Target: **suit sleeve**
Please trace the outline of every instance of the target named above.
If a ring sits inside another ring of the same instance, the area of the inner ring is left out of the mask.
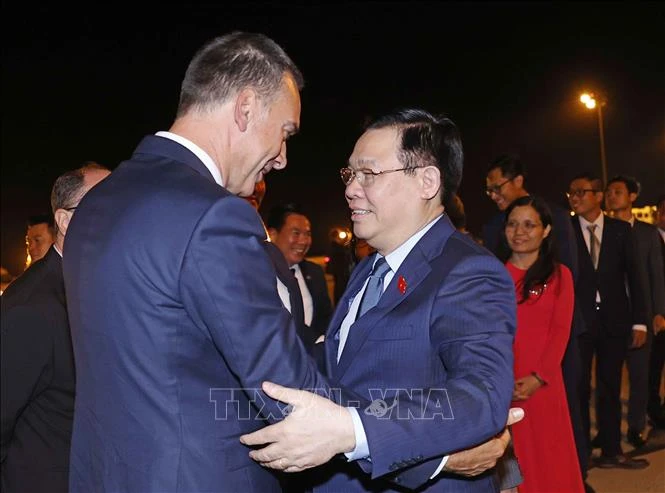
[[[420,471],[419,484],[411,473],[408,487],[414,488],[425,483],[436,468],[442,456],[479,444],[494,436],[505,427],[513,386],[513,359],[512,346],[516,323],[516,307],[513,283],[503,265],[491,256],[464,257],[451,271],[440,286],[431,307],[430,334],[432,349],[438,353],[446,375],[439,388],[424,389],[420,398],[409,402],[400,402],[400,415],[390,414],[387,420],[361,412],[370,450],[371,464],[360,464],[374,478],[428,461],[430,467],[417,467]],[[401,419],[405,416],[421,416],[426,419]]]
[[[552,291],[556,297],[545,345],[546,350],[541,356],[538,367],[533,369],[546,383],[552,381],[555,375],[561,372],[561,363],[569,340],[574,302],[574,291],[571,273],[565,266],[560,265],[560,274],[552,287]]]
[[[641,276],[640,271],[642,270],[639,263],[643,264],[638,257],[637,249],[635,247],[635,241],[629,224],[621,224],[627,229],[627,233],[623,235],[623,244],[625,264],[627,275],[632,313],[632,325],[640,324],[649,326],[651,321],[647,321],[647,313],[645,296],[649,293],[645,293],[640,280]]]
[[[650,293],[652,299],[653,315],[659,314],[665,316],[665,272],[664,268],[665,258],[663,258],[662,240],[656,228],[648,230],[650,234],[649,243],[649,252],[647,261],[649,266],[648,273],[651,279],[651,293]],[[652,323],[649,320],[649,325]]]
[[[254,209],[237,197],[228,197],[215,202],[200,220],[193,234],[182,265],[180,288],[186,309],[198,327],[209,335],[224,361],[246,389],[260,389],[262,381],[269,380],[284,386],[317,391],[331,396],[326,380],[317,372],[315,363],[307,354],[297,334],[293,321],[281,302],[275,284],[276,273],[264,249],[263,243],[265,234]],[[276,402],[262,394],[265,404],[261,413],[272,422],[284,417]]]
[[[49,334],[53,332],[48,330],[49,321],[40,315],[46,311],[39,307],[16,306],[8,310],[2,310],[2,327],[0,344],[1,360],[1,452],[0,463],[5,461],[17,420],[32,398],[46,388],[50,377],[51,359],[53,347]]]

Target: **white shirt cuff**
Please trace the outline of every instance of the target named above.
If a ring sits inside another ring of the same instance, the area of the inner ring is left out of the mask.
[[[647,332],[647,326],[642,324],[636,324],[632,326],[632,330],[639,331]]]
[[[429,479],[434,479],[442,470],[446,464],[450,456],[448,455],[442,458],[441,462],[435,471]]]
[[[369,452],[366,434],[363,425],[356,408],[348,407],[353,423],[356,445],[355,449],[353,451],[344,454],[347,458],[348,461],[352,461],[362,459],[367,459],[369,456]]]

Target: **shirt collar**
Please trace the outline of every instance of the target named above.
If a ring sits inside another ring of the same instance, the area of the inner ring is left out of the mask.
[[[54,249],[60,256],[62,259],[63,255],[62,253],[55,243],[52,245]]]
[[[443,213],[431,221],[412,236],[396,249],[385,257],[387,263],[390,267],[392,272],[396,272],[411,251],[418,242],[431,228],[436,222],[440,220],[443,215]],[[382,256],[378,253],[374,263]]]
[[[188,139],[174,133],[166,131],[158,131],[155,135],[172,140],[182,145],[196,155],[211,173],[216,183],[224,187],[220,171],[211,157],[201,148]]]

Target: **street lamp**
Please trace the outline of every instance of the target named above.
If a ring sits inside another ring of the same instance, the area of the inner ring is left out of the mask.
[[[592,93],[583,93],[580,97],[580,102],[584,104],[589,110],[597,109],[598,120],[600,140],[600,149],[602,172],[603,185],[607,185],[607,166],[605,150],[604,132],[602,108],[606,103],[605,98],[601,99]]]

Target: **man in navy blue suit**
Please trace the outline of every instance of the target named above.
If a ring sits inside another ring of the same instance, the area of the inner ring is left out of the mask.
[[[461,470],[457,457],[448,455],[490,439],[503,429],[513,391],[512,344],[516,324],[514,286],[505,269],[493,255],[463,234],[457,232],[444,213],[444,204],[458,187],[462,176],[463,153],[458,131],[451,119],[434,117],[423,110],[403,110],[374,121],[357,142],[347,167],[340,170],[355,232],[378,251],[364,260],[355,270],[333,316],[325,338],[327,374],[372,404],[359,406],[354,414],[355,448],[346,450],[348,432],[335,424],[334,404],[305,392],[266,384],[267,393],[295,406],[287,420],[242,438],[244,443],[255,445],[269,443],[264,449],[252,451],[251,456],[266,467],[295,472],[318,464],[332,452],[347,455],[314,472],[315,491],[389,491],[394,485],[431,491],[499,491],[494,475],[473,470],[465,477],[450,472]],[[327,436],[337,436],[339,447],[321,450]]]
[[[234,33],[210,41],[193,57],[183,81],[176,119],[169,131],[145,137],[130,160],[121,163],[110,178],[83,199],[67,234],[64,273],[69,311],[77,374],[77,392],[71,454],[70,491],[280,491],[276,477],[250,459],[238,436],[264,426],[263,416],[272,421],[282,418],[282,408],[257,390],[266,377],[297,388],[325,388],[326,384],[303,347],[277,293],[274,268],[264,250],[265,231],[255,210],[235,194],[248,197],[266,172],[286,167],[286,140],[299,129],[302,75],[280,46],[262,35]]]

